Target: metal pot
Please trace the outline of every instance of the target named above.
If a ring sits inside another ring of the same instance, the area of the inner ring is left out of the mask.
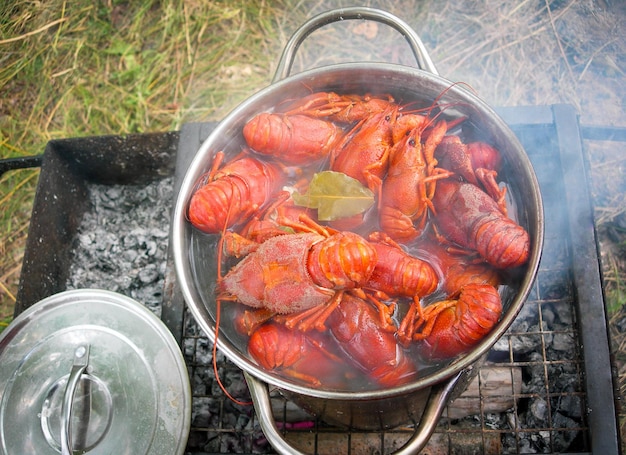
[[[307,387],[264,370],[251,359],[234,331],[221,328],[218,345],[228,358],[243,370],[264,432],[278,452],[298,453],[283,439],[274,422],[269,403],[269,387],[277,387],[287,397],[329,422],[361,429],[385,429],[408,423],[416,423],[415,435],[397,453],[414,453],[425,445],[450,397],[463,391],[473,372],[490,348],[510,326],[528,296],[538,268],[543,240],[543,209],[537,180],[525,151],[513,133],[491,108],[469,91],[439,76],[420,39],[406,23],[386,12],[369,8],[357,7],[330,11],[307,21],[293,36],[284,49],[273,83],[243,102],[224,119],[202,145],[189,168],[180,189],[172,221],[172,245],[177,275],[186,301],[195,319],[210,338],[215,339],[215,316],[216,238],[202,234],[193,229],[186,219],[186,210],[196,182],[209,169],[214,153],[221,150],[239,150],[243,140],[241,132],[245,122],[259,112],[270,110],[282,100],[302,97],[314,91],[334,91],[340,93],[388,93],[398,100],[417,100],[429,106],[438,96],[441,103],[454,103],[458,112],[468,118],[465,124],[473,126],[480,138],[494,144],[503,155],[505,171],[500,174],[508,184],[514,198],[511,202],[518,221],[531,235],[531,254],[525,269],[510,275],[500,290],[504,307],[503,316],[491,333],[469,353],[437,368],[408,384],[387,389],[363,392],[344,392]],[[420,68],[382,63],[359,63],[339,64],[313,69],[294,75],[289,75],[295,52],[305,38],[320,26],[344,19],[363,19],[374,20],[394,27],[408,40]]]

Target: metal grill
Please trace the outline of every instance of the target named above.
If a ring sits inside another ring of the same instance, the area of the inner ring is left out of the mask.
[[[605,453],[617,451],[617,438],[610,365],[597,253],[582,144],[576,114],[569,105],[545,107],[499,109],[499,113],[519,137],[533,162],[544,198],[546,221],[545,244],[541,265],[531,296],[513,325],[494,347],[469,389],[449,406],[425,449],[426,453]],[[210,354],[198,356],[198,351],[210,350],[210,344],[185,311],[182,343],[191,374],[196,403],[211,403],[211,423],[202,419],[193,421],[188,448],[191,453],[251,453],[265,450],[264,440],[251,410],[230,403],[214,382]],[[331,427],[300,410],[276,393],[274,399],[275,417],[287,440],[303,452],[324,454],[392,453],[412,435],[412,427],[380,432],[363,432]],[[210,132],[211,124],[189,124],[182,129],[178,155],[193,154]],[[240,374],[226,359],[218,358],[222,378]],[[228,422],[233,406],[242,418]]]
[[[543,260],[532,293],[513,325],[494,347],[466,392],[449,405],[425,449],[425,453],[618,453],[618,440],[612,377],[598,257],[581,135],[577,115],[571,106],[559,105],[542,107],[505,108],[498,111],[522,141],[534,165],[544,199],[546,226]],[[90,209],[84,201],[90,183],[118,185],[139,184],[174,176],[174,196],[191,159],[215,125],[210,123],[186,124],[179,133],[60,140],[48,143],[35,202],[16,309],[17,313],[50,294],[64,290],[80,213]],[[260,428],[252,407],[236,405],[223,395],[213,373],[211,343],[187,311],[177,286],[172,262],[167,260],[160,316],[179,341],[188,366],[193,394],[192,426],[187,448],[188,454],[273,453]],[[287,440],[305,453],[322,454],[390,453],[399,448],[413,433],[411,426],[380,432],[353,431],[326,425],[285,399],[276,390],[272,399],[276,422]],[[220,378],[233,395],[245,399],[249,396],[240,370],[217,351]],[[172,205],[174,201],[160,200],[158,204]],[[60,229],[48,229],[51,223]]]

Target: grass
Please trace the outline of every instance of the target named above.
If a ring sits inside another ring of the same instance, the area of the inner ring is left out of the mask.
[[[241,100],[268,83],[274,58],[258,59],[259,55],[277,55],[278,31],[275,8],[286,7],[280,2],[253,1],[193,2],[174,1],[170,2],[61,1],[31,2],[11,0],[0,8],[0,159],[42,153],[48,140],[71,137],[178,130],[183,122],[218,119]],[[7,321],[12,314],[32,203],[38,175],[37,169],[6,172],[0,181],[0,320]]]
[[[622,239],[611,244],[611,249],[605,253],[604,280],[607,311],[609,316],[613,316],[620,312],[622,308],[626,306],[626,277],[624,274],[625,267],[624,263],[626,255],[626,228],[611,225],[614,223],[608,223],[602,227],[606,231],[611,230],[615,231],[610,237]],[[622,216],[626,209],[622,208]]]

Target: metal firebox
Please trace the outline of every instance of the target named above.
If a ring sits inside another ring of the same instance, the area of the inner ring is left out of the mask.
[[[613,382],[598,255],[581,132],[575,110],[567,104],[554,106],[503,108],[497,110],[523,143],[537,174],[545,206],[545,239],[541,266],[531,295],[513,325],[490,352],[487,360],[466,392],[449,406],[426,447],[428,453],[618,453],[618,441]],[[174,133],[58,140],[50,142],[45,151],[24,261],[16,313],[69,286],[92,287],[116,284],[116,291],[137,296],[143,286],[158,286],[158,292],[150,291],[161,318],[178,340],[186,360],[192,386],[193,410],[187,453],[274,453],[264,437],[252,408],[233,404],[217,387],[212,366],[212,345],[186,310],[161,236],[157,241],[165,254],[143,255],[142,270],[151,265],[156,276],[115,280],[116,271],[104,260],[79,278],[72,277],[72,264],[85,246],[85,235],[80,222],[99,205],[89,202],[94,193],[115,189],[116,198],[108,208],[114,211],[119,203],[121,220],[134,214],[133,200],[124,200],[124,189],[166,185],[170,195],[148,203],[167,213],[172,206],[180,180],[196,151],[215,125],[211,123],[193,123]],[[305,453],[389,453],[401,446],[413,432],[409,427],[380,432],[366,432],[327,426],[277,394],[273,398],[274,416],[286,439]],[[218,364],[221,381],[245,399],[247,391],[240,370],[218,353]],[[111,236],[125,236],[124,226],[111,223]],[[138,248],[150,249],[150,241],[142,241]],[[101,248],[100,255],[111,254]],[[106,279],[97,281],[98,273]]]

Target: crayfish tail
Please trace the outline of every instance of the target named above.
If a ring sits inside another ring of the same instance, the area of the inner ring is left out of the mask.
[[[489,222],[489,225],[482,231],[482,235],[477,236],[476,247],[477,251],[485,258],[488,263],[500,269],[505,269],[518,267],[526,263],[528,259],[530,250],[530,240],[528,232],[511,220],[504,217],[497,217]]]

